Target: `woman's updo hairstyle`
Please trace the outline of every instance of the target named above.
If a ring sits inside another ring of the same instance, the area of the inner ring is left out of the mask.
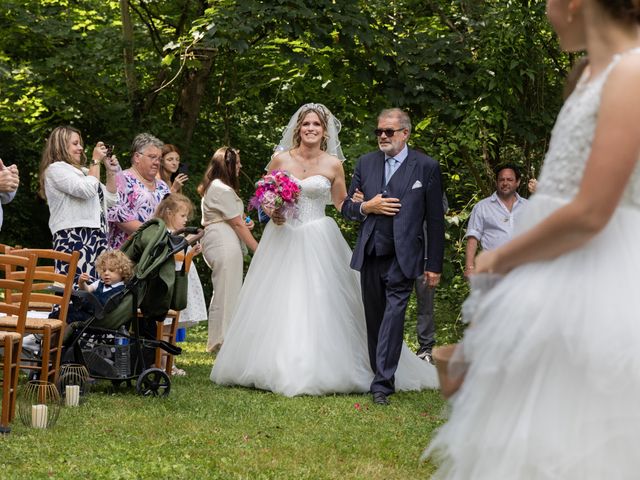
[[[622,20],[627,20],[633,22],[640,23],[640,0],[599,0],[599,2],[603,8],[609,12],[613,17]]]
[[[598,0],[604,10],[606,10],[613,17],[621,21],[626,21],[632,23],[640,23],[640,0]],[[588,57],[584,56],[577,60],[568,75],[566,80],[563,94],[564,100],[572,93],[589,63]]]
[[[197,188],[197,192],[202,196],[204,196],[209,186],[213,180],[218,179],[235,190],[237,192],[239,188],[239,179],[237,173],[237,167],[239,156],[239,150],[226,146],[217,149],[211,159],[208,167],[199,186]]]

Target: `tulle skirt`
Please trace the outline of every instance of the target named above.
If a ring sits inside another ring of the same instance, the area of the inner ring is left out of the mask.
[[[640,284],[636,270],[640,264],[640,249],[637,244],[640,233],[640,211],[620,206],[605,229],[583,247],[550,261],[527,264],[509,273],[480,301],[463,341],[464,355],[471,363],[462,387],[452,399],[451,417],[425,452],[439,459],[441,466],[434,478],[467,479],[638,479],[640,469],[640,407]],[[523,224],[532,226],[562,204],[547,196],[537,195],[528,203]]]
[[[358,273],[349,268],[351,252],[334,221],[326,217],[301,224],[267,225],[246,277],[230,327],[212,371],[211,378],[215,383],[240,385],[273,391],[288,396],[303,394],[319,395],[334,393],[367,392],[373,377],[368,358],[366,331]],[[404,345],[396,377],[396,389],[411,390],[437,387],[437,377],[434,367],[418,358]]]
[[[180,312],[179,327],[190,327],[202,321],[206,321],[208,317],[207,306],[205,302],[203,289],[195,263],[192,263],[188,274],[188,297],[187,306]]]

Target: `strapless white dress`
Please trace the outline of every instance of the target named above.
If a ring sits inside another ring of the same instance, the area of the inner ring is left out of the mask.
[[[318,395],[337,393],[368,392],[373,377],[368,358],[366,330],[358,273],[350,268],[351,251],[334,220],[325,215],[325,206],[330,200],[330,180],[317,174],[300,181],[301,195],[298,204],[299,217],[279,227],[271,222],[267,225],[246,277],[231,324],[211,373],[211,381],[226,385],[239,385],[273,391],[289,397],[303,394]],[[417,357],[404,345],[396,375],[396,389],[413,390],[438,387],[437,375],[434,367]]]
[[[588,243],[553,260],[527,264],[510,272],[481,300],[463,340],[464,353],[471,364],[462,387],[452,399],[451,417],[435,438],[426,453],[440,457],[441,466],[434,478],[464,480],[568,480],[639,479],[640,473],[640,293],[638,274],[640,263],[640,165],[637,166],[608,225]],[[529,201],[521,219],[521,231],[530,228],[576,197],[594,137],[602,88],[611,69],[618,60],[617,56],[609,68],[590,82],[579,85],[562,108],[555,125],[536,194]]]

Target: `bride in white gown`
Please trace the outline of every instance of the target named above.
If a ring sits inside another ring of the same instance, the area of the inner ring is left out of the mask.
[[[547,14],[566,51],[588,50],[590,64],[558,115],[536,193],[528,204],[520,234],[503,247],[478,257],[476,271],[507,274],[478,304],[462,344],[465,357],[470,363],[462,388],[452,397],[452,414],[427,451],[441,459],[441,466],[434,478],[487,480],[506,479],[619,480],[640,478],[640,301],[638,271],[640,264],[640,165],[640,37],[639,32],[640,4],[639,0],[547,0]]]
[[[299,181],[301,188],[297,218],[285,220],[275,212],[271,212],[272,219],[266,227],[247,274],[228,333],[211,372],[211,381],[226,385],[240,385],[273,391],[288,396],[303,394],[318,395],[334,393],[367,392],[374,376],[369,365],[366,329],[358,274],[349,267],[351,251],[333,219],[325,215],[325,206],[332,201],[338,210],[347,194],[342,163],[343,157],[338,138],[340,124],[322,104],[307,104],[299,109],[289,123],[279,147],[280,152],[274,156],[268,168],[286,170]],[[396,387],[400,390],[413,390],[437,387],[437,378],[434,367],[418,358],[404,345],[396,377]]]

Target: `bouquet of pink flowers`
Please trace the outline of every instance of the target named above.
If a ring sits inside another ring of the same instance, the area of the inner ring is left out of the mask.
[[[278,210],[287,218],[295,217],[297,210],[296,204],[300,193],[300,187],[287,171],[279,170],[273,170],[262,177],[256,184],[256,190],[254,195],[249,202],[250,208],[258,209],[260,207],[268,213],[274,210]]]

